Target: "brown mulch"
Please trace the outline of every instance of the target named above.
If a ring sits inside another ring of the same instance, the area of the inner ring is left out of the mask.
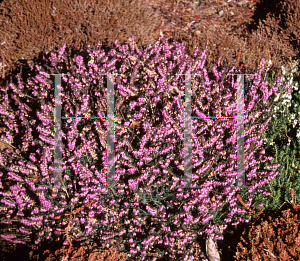
[[[149,5],[161,15],[161,25],[160,32],[166,37],[170,39],[174,39],[175,33],[180,30],[184,34],[191,34],[192,30],[197,33],[201,33],[198,28],[216,31],[217,30],[220,34],[224,34],[224,32],[231,34],[244,36],[248,33],[247,24],[257,25],[253,18],[255,8],[262,0],[245,0],[241,1],[233,0],[210,1],[210,0],[203,1],[199,0],[195,1],[173,0],[148,0]]]

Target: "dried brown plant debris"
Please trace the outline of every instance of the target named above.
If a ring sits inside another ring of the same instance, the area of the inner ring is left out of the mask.
[[[283,210],[279,217],[273,218],[270,216],[262,218],[252,223],[250,229],[243,232],[243,236],[241,236],[241,240],[236,247],[237,251],[235,256],[236,260],[299,260],[300,256],[300,236],[299,232],[300,222],[298,217],[299,213],[299,204],[295,204],[294,199],[294,190],[290,188],[290,194],[292,198],[291,202],[293,209]]]
[[[140,0],[95,0],[91,1],[75,0],[67,0],[62,2],[57,0],[34,0],[30,1],[18,0],[0,2],[0,57],[2,73],[2,78],[7,73],[20,64],[18,60],[31,60],[38,57],[39,53],[45,51],[55,51],[62,47],[65,42],[69,48],[79,49],[85,44],[97,44],[100,40],[104,45],[109,46],[117,39],[120,44],[128,44],[128,38],[132,36],[139,45],[144,45],[149,42],[154,44],[154,40],[158,37],[160,21],[157,14]]]
[[[236,66],[242,72],[252,73],[255,69],[259,65],[261,58],[272,59],[272,64],[269,70],[268,75],[269,77],[274,70],[277,77],[281,72],[281,66],[284,65],[289,68],[290,58],[297,62],[299,58],[299,27],[300,29],[299,11],[300,1],[282,1],[274,7],[282,16],[273,13],[268,13],[265,19],[253,22],[252,21],[256,13],[260,13],[258,8],[262,8],[263,4],[256,0],[250,1],[208,1],[202,2],[200,6],[195,5],[193,1],[189,2],[185,1],[165,0],[149,0],[160,12],[163,19],[163,25],[161,29],[162,34],[170,39],[182,42],[186,48],[186,52],[193,58],[194,46],[198,46],[201,52],[207,45],[207,64],[211,70],[221,56],[221,67],[229,67]],[[257,25],[257,27],[251,32],[243,28],[248,24]]]

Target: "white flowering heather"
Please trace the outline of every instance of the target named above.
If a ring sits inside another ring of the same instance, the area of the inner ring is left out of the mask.
[[[272,158],[264,156],[261,151],[263,141],[260,137],[271,117],[254,117],[256,113],[266,115],[270,112],[269,103],[276,96],[278,88],[274,86],[282,81],[279,77],[271,86],[261,78],[265,60],[251,78],[253,84],[250,92],[245,97],[245,173],[247,178],[246,187],[239,190],[234,186],[236,174],[237,119],[233,118],[210,119],[206,117],[218,115],[229,117],[237,115],[237,85],[234,79],[235,67],[226,74],[215,67],[210,78],[205,67],[205,51],[199,57],[197,47],[192,60],[184,52],[184,45],[177,43],[170,47],[166,38],[161,37],[154,46],[149,45],[145,50],[139,50],[132,38],[128,46],[115,43],[116,47],[108,51],[89,47],[74,55],[67,53],[63,47],[60,52],[48,54],[51,65],[45,57],[43,66],[31,64],[31,71],[25,82],[19,76],[18,83],[1,88],[0,111],[2,122],[10,130],[1,136],[1,140],[15,145],[17,154],[11,158],[1,151],[1,214],[3,222],[13,222],[10,230],[1,229],[1,237],[12,242],[22,242],[37,248],[47,238],[63,237],[67,245],[66,231],[68,225],[78,232],[68,236],[71,241],[89,239],[96,235],[106,244],[116,240],[130,259],[147,260],[147,250],[153,249],[166,260],[190,260],[194,256],[203,256],[197,239],[209,235],[214,239],[222,239],[222,234],[228,225],[248,221],[251,215],[237,200],[237,192],[249,206],[261,195],[269,196],[262,187],[277,176],[276,165],[270,170],[259,170],[260,162],[269,162]],[[97,116],[102,118],[92,120],[79,118],[62,121],[63,163],[62,169],[63,185],[59,191],[53,190],[54,174],[53,162],[54,140],[54,77],[48,74],[62,73],[62,116],[84,117]],[[194,181],[192,185],[200,188],[186,189],[178,188],[184,185],[184,96],[170,94],[174,86],[184,94],[186,73],[192,74],[192,87],[193,115],[199,118],[192,120],[193,164]],[[115,89],[115,128],[116,186],[111,188],[106,185],[106,139],[107,125],[106,114],[107,76],[108,72],[121,75],[114,75]],[[125,127],[139,120],[144,120],[139,129]],[[257,110],[255,104],[260,98],[264,108]],[[23,222],[18,223],[11,214],[2,215],[11,211]],[[20,103],[15,105],[11,97],[19,97]],[[30,231],[33,241],[25,231]]]
[[[287,109],[292,106],[292,103],[293,103],[294,107],[297,108],[294,113],[291,114],[289,119],[288,119],[290,124],[293,124],[294,129],[296,127],[295,126],[300,123],[300,119],[299,100],[300,91],[298,87],[299,87],[299,82],[294,82],[293,79],[293,73],[296,72],[297,67],[295,65],[294,67],[287,77],[283,77],[283,82],[289,82],[290,88],[295,91],[297,99],[294,99],[293,102],[292,102],[292,92],[286,93],[281,96],[282,99],[280,103],[274,107],[274,113],[273,118],[276,118],[276,113],[279,111],[285,117],[287,116],[286,111],[282,110],[278,110],[281,109],[278,107],[282,106],[282,108],[286,108]],[[284,66],[282,66],[282,74],[286,76],[286,70]],[[278,102],[280,95],[277,95],[276,99],[274,101]],[[300,126],[298,125],[298,129],[300,129]]]
[[[300,134],[300,97],[299,82],[293,82],[293,75],[297,70],[298,67],[293,64],[292,65],[291,71],[287,71],[286,67],[282,65],[282,74],[284,75],[282,83],[288,83],[290,87],[288,92],[286,92],[282,95],[278,94],[274,100],[276,102],[272,110],[273,114],[272,117],[276,122],[280,122],[282,126],[286,127],[286,124],[289,124],[297,132],[296,136],[299,140]],[[269,144],[273,145],[273,139],[270,139],[270,137],[264,137],[264,144]],[[277,129],[277,133],[280,133],[279,129]],[[297,143],[296,139],[294,142]],[[288,129],[286,132],[290,131]],[[288,144],[290,145],[290,141]]]
[[[299,68],[292,62],[289,70],[286,66],[282,66],[283,81],[282,81],[281,85],[286,83],[290,85],[288,92],[283,92],[283,95],[278,94],[274,100],[275,103],[271,106],[272,115],[272,119],[269,124],[269,128],[267,132],[263,133],[263,137],[266,148],[273,153],[274,159],[266,164],[267,169],[269,164],[271,165],[280,163],[279,173],[276,178],[276,179],[269,183],[266,187],[270,193],[270,197],[263,199],[265,208],[271,210],[278,210],[286,201],[286,197],[289,193],[290,188],[294,188],[296,197],[300,194],[299,180],[300,156],[299,152],[300,150],[300,99],[299,82],[295,81],[293,75]],[[300,197],[294,200],[300,200]]]

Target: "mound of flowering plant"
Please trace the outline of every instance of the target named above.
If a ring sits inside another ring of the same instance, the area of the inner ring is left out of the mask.
[[[251,76],[253,83],[250,91],[245,96],[245,163],[246,187],[239,189],[235,187],[237,122],[235,118],[212,119],[207,117],[217,116],[231,117],[237,114],[237,84],[234,79],[235,67],[223,76],[225,69],[218,71],[216,66],[211,73],[205,69],[205,50],[199,58],[195,47],[194,59],[188,58],[182,45],[178,43],[171,45],[162,36],[154,46],[150,45],[144,50],[140,50],[131,38],[130,45],[117,46],[108,51],[89,47],[72,56],[63,47],[59,53],[46,53],[43,64],[38,65],[29,61],[30,71],[24,81],[18,76],[18,83],[2,87],[0,111],[3,123],[10,130],[1,136],[1,140],[15,147],[14,151],[7,149],[1,152],[1,237],[10,242],[28,244],[37,249],[43,240],[63,240],[66,246],[74,241],[93,240],[104,246],[119,245],[119,252],[125,252],[130,259],[163,258],[167,260],[193,260],[205,257],[200,247],[199,240],[209,235],[214,239],[222,239],[222,233],[228,225],[248,221],[251,215],[237,200],[239,195],[248,207],[260,199],[262,195],[268,196],[263,186],[276,177],[279,163],[268,170],[262,168],[262,163],[273,159],[263,155],[261,134],[265,129],[271,117],[270,105],[278,92],[286,91],[288,84],[281,86],[282,79],[278,77],[272,84],[262,80],[261,75],[264,69],[264,58],[256,73]],[[61,94],[62,115],[76,117],[62,121],[63,163],[61,176],[62,186],[57,190],[52,187],[55,179],[53,157],[55,132],[53,119],[54,103],[54,77],[49,74],[62,74]],[[107,76],[114,73],[115,95],[115,186],[107,186],[106,116]],[[184,183],[185,124],[184,107],[185,74],[191,74],[193,113],[199,118],[192,121],[193,163],[193,181],[190,188],[180,188]],[[98,119],[84,119],[79,117],[89,117],[97,115]],[[139,128],[134,128],[136,120],[142,122]],[[11,100],[19,96],[16,104]],[[256,109],[258,104],[264,107],[260,110]],[[255,112],[263,117],[254,117]]]

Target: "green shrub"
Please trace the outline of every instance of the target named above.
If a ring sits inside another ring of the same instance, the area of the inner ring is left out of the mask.
[[[291,93],[287,93],[280,97],[276,98],[277,102],[272,107],[273,114],[272,119],[269,123],[269,127],[267,131],[263,133],[264,143],[266,147],[266,150],[274,159],[266,165],[268,166],[275,164],[280,163],[280,171],[278,177],[266,185],[266,187],[270,193],[268,199],[264,198],[264,205],[266,209],[279,209],[286,203],[290,188],[294,188],[298,202],[300,199],[298,195],[300,195],[300,153],[300,99],[299,82],[293,82],[293,74],[299,69],[296,67],[288,71],[283,65],[282,68],[283,74],[285,78],[283,83],[288,81],[292,83],[291,88]]]

